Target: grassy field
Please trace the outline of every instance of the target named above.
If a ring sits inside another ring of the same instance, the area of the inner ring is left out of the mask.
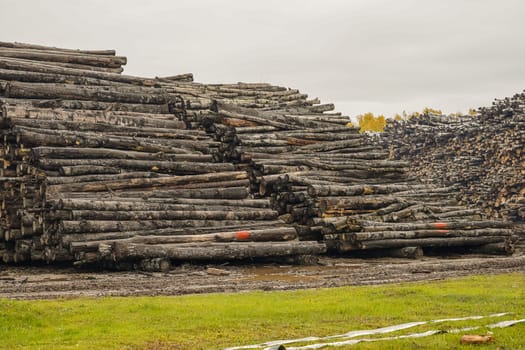
[[[230,346],[309,336],[323,336],[344,333],[349,331],[389,326],[407,322],[506,312],[514,313],[504,317],[423,325],[397,332],[376,336],[382,337],[419,332],[434,329],[448,329],[478,325],[483,327],[469,334],[485,334],[487,330],[484,326],[503,320],[525,318],[525,274],[510,274],[495,276],[471,277],[445,281],[374,286],[278,292],[256,292],[232,294],[215,294],[167,297],[143,297],[26,301],[0,300],[0,348],[13,349],[218,349]],[[428,337],[374,342],[342,347],[336,349],[469,349],[473,346],[459,346],[460,333],[433,335]],[[525,322],[508,328],[493,329],[495,342],[482,349],[525,349]]]

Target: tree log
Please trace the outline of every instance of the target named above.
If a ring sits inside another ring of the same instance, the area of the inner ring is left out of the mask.
[[[339,252],[345,252],[360,249],[374,249],[399,248],[408,246],[431,247],[446,247],[469,246],[478,246],[490,243],[504,242],[509,237],[495,236],[489,237],[461,237],[439,238],[400,239],[392,239],[358,242],[355,244],[349,243],[342,241],[338,242],[337,248]]]
[[[160,236],[150,235],[146,236],[136,235],[126,239],[118,240],[108,240],[102,241],[106,244],[119,243],[149,244],[147,245],[172,244],[194,243],[203,242],[264,242],[289,241],[297,238],[297,234],[294,228],[286,228],[228,232],[221,232],[205,234],[185,235],[166,235]],[[90,241],[88,242],[70,242],[70,252],[89,251],[97,250],[101,241]]]
[[[46,99],[91,100],[105,102],[115,102],[149,104],[163,104],[173,102],[177,100],[177,95],[167,93],[159,89],[156,93],[151,92],[147,93],[140,91],[133,92],[129,91],[121,92],[115,87],[108,88],[108,87],[85,86],[68,84],[59,84],[29,83],[12,81],[7,84],[4,92],[6,97],[13,98]]]
[[[126,57],[109,55],[96,55],[77,53],[67,53],[58,51],[44,50],[37,50],[22,48],[8,48],[0,47],[0,57],[6,57],[40,61],[57,62],[78,64],[87,65],[98,67],[118,68],[127,62]]]
[[[115,56],[115,50],[86,50],[72,49],[60,48],[48,46],[38,45],[25,43],[15,42],[0,42],[0,47],[9,48],[23,49],[40,50],[49,51],[62,52],[72,54],[79,54],[100,55],[104,55]]]
[[[117,260],[127,259],[148,258],[161,258],[166,257],[175,260],[199,260],[203,261],[218,260],[233,260],[253,258],[262,258],[276,256],[305,255],[313,255],[320,254],[326,251],[326,245],[315,242],[293,242],[271,242],[265,243],[261,242],[253,243],[214,243],[150,245],[115,242],[114,255]]]
[[[60,211],[48,214],[50,219],[74,220],[102,220],[115,221],[138,220],[269,220],[277,218],[277,214],[274,210],[261,208],[241,210],[232,211],[224,210],[204,210],[171,210],[155,211],[151,210],[147,211],[108,211],[82,210]]]

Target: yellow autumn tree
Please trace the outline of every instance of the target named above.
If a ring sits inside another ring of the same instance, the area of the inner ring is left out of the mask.
[[[477,110],[473,108],[470,108],[468,112],[468,115],[471,116],[478,116],[479,114]]]
[[[441,110],[432,108],[430,107],[426,107],[420,112],[413,112],[407,115],[404,119],[408,120],[414,118],[420,117],[420,116],[432,114],[437,115],[441,115],[443,114]]]
[[[429,114],[442,115],[442,111],[438,109],[434,109],[429,107],[425,107],[422,112],[422,114],[426,114],[427,115]]]
[[[378,115],[376,118],[373,113],[368,112],[364,114],[357,117],[358,119],[361,134],[362,133],[367,131],[374,132],[382,132],[386,125],[386,118],[382,115]]]

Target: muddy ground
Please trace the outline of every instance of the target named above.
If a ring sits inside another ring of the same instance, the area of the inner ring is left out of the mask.
[[[56,267],[44,266],[22,267],[0,265],[0,297],[19,299],[37,299],[108,296],[171,295],[218,292],[235,292],[253,290],[284,290],[355,285],[370,285],[401,282],[439,280],[469,275],[492,274],[519,272],[525,277],[525,254],[520,253],[510,257],[482,256],[428,257],[417,260],[394,259],[390,258],[368,259],[358,259],[322,257],[317,265],[298,266],[262,263],[238,265],[225,264],[219,265],[194,265],[186,264],[175,267],[167,273],[96,271],[79,270],[71,267]]]

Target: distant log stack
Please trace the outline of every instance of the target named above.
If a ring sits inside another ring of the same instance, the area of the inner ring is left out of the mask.
[[[525,218],[525,164],[524,160],[525,148],[525,92],[509,98],[497,100],[491,108],[480,108],[478,116],[453,117],[429,115],[413,118],[406,122],[390,122],[383,136],[385,144],[392,145],[391,156],[397,159],[413,159],[413,170],[423,181],[449,186],[455,186],[459,191],[462,202],[472,204],[482,208],[484,216],[494,218],[502,217],[518,222],[523,222]]]
[[[333,108],[331,105],[291,107],[274,110],[253,110],[218,102],[213,103],[212,112],[196,114],[196,118],[219,143],[221,159],[237,163],[249,171],[253,192],[262,197],[270,196],[273,206],[287,223],[294,224],[302,240],[322,240],[334,251],[341,253],[361,253],[398,256],[420,254],[424,251],[480,251],[512,254],[514,238],[508,224],[481,221],[480,211],[459,205],[453,187],[440,188],[420,183],[410,175],[408,161],[388,160],[388,154],[382,147],[372,144],[354,128],[348,126],[348,118],[332,113],[323,113]],[[362,221],[377,226],[393,234],[356,236],[354,232],[365,231]],[[452,231],[448,227],[454,227],[459,222],[466,228]],[[402,229],[395,225],[403,223],[408,224]],[[412,227],[425,227],[422,232]],[[467,227],[464,222],[474,223]],[[436,225],[445,225],[437,230]]]
[[[389,123],[381,139],[384,145],[390,146],[392,159],[413,160],[412,169],[423,181],[440,185],[453,186],[458,190],[460,202],[480,207],[484,218],[503,218],[513,221],[518,225],[524,225],[525,216],[525,92],[493,102],[493,107],[478,109],[478,115],[457,117],[430,115],[413,118],[406,122],[393,122]]]
[[[525,164],[524,160],[525,148],[525,93],[519,93],[510,98],[495,101],[491,108],[479,108],[477,116],[468,116],[458,117],[427,115],[412,119],[407,122],[393,122],[389,124],[381,140],[384,145],[390,146],[391,157],[404,160],[413,159],[412,170],[425,182],[456,187],[462,203],[473,205],[481,208],[483,217],[490,218],[503,218],[516,222],[515,232],[519,232],[525,220]]]

